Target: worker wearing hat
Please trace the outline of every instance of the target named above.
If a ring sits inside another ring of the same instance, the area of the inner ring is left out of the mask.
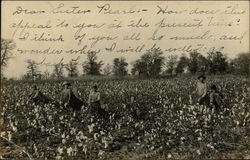
[[[65,81],[62,85],[64,88],[61,93],[60,102],[60,104],[66,107],[70,107],[71,108],[75,111],[77,111],[81,110],[81,108],[83,104],[83,103],[73,92],[71,88],[71,84],[69,82]]]
[[[68,106],[70,101],[71,94],[71,90],[70,88],[71,84],[69,82],[65,81],[62,83],[63,88],[64,88],[61,93],[60,102],[61,105]]]
[[[53,100],[51,99],[45,95],[38,89],[37,85],[33,85],[32,87],[32,91],[29,95],[29,101],[34,103],[37,104],[44,104],[52,102]]]

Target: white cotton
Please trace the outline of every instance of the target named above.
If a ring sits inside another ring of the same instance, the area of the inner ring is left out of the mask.
[[[59,119],[62,120],[63,120],[63,116],[60,116]]]
[[[11,141],[12,137],[11,131],[10,133],[8,130],[8,140]]]
[[[200,150],[198,150],[195,152],[199,155],[201,155],[201,154]]]
[[[99,136],[99,134],[98,133],[94,133],[94,140],[97,140]]]
[[[65,144],[66,142],[66,140],[64,139],[62,139],[62,144]]]
[[[98,155],[100,156],[104,154],[104,151],[100,150],[99,151]]]
[[[63,158],[59,155],[58,154],[55,158],[57,159],[55,160],[61,160]]]
[[[105,140],[104,143],[104,148],[107,149],[109,145],[108,141]]]
[[[16,128],[13,124],[12,129],[14,132],[17,132],[17,126]]]
[[[59,147],[58,148],[57,150],[59,154],[62,154],[63,152],[63,148]]]
[[[78,143],[78,147],[84,146],[82,144],[82,143]]]
[[[76,137],[76,141],[80,141],[80,138],[77,134]]]
[[[169,153],[167,157],[170,158],[173,156],[170,154]]]
[[[183,113],[183,111],[180,111],[180,115],[184,114]]]
[[[85,144],[83,147],[83,150],[82,150],[86,155],[87,153],[87,148]]]
[[[65,138],[65,133],[63,133],[61,137],[64,138]]]
[[[4,131],[0,133],[1,136],[5,136],[6,134],[6,132]]]
[[[34,143],[34,147],[33,147],[36,155],[37,152],[37,148],[35,144]]]
[[[67,148],[67,152],[68,156],[72,156],[72,151],[73,151],[72,147],[68,147],[70,148]]]
[[[89,133],[91,133],[92,132],[95,125],[94,123],[90,125],[88,125]]]

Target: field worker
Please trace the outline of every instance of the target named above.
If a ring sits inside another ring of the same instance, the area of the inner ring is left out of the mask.
[[[83,104],[83,103],[80,99],[76,97],[71,88],[71,84],[69,82],[65,81],[62,85],[64,88],[61,93],[60,102],[60,104],[65,106],[66,107],[71,107],[74,111],[78,111],[82,109],[81,108]]]
[[[132,92],[130,102],[130,110],[133,118],[137,120],[140,120],[141,117],[142,119],[140,109],[137,103],[136,104],[138,97],[138,93],[139,95],[138,91],[138,87],[136,85],[135,90],[136,91]]]
[[[198,103],[201,105],[208,105],[209,103],[209,98],[207,94],[207,86],[206,81],[205,83],[206,77],[202,75],[198,77],[198,80],[196,88],[194,92],[192,93],[194,94],[196,93],[198,97]]]
[[[29,95],[29,100],[35,103],[35,104],[44,103],[48,103],[52,101],[51,99],[46,96],[40,91],[39,91],[37,86],[35,85],[32,86],[32,91]]]
[[[72,90],[75,96],[79,98],[81,97],[79,93],[80,93],[78,89],[78,88],[80,85],[81,84],[77,81],[75,81],[74,86],[76,87],[72,87]]]
[[[209,94],[210,102],[210,106],[214,107],[216,112],[219,112],[223,104],[223,101],[224,97],[222,93],[218,90],[216,85],[211,85],[211,93]]]
[[[91,88],[93,89],[90,91],[88,102],[90,109],[90,111],[92,114],[102,118],[105,118],[106,114],[106,111],[105,110],[101,108],[101,100],[100,91],[99,93],[97,85],[95,85]]]

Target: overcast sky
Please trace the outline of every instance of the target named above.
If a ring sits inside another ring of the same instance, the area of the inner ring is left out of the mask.
[[[5,1],[2,3],[1,26],[1,38],[10,39],[14,39],[17,46],[13,52],[13,59],[10,60],[7,67],[4,71],[4,75],[9,78],[14,77],[19,77],[27,72],[25,60],[29,59],[33,59],[38,62],[46,58],[46,62],[53,64],[60,61],[63,57],[65,63],[71,59],[79,56],[79,54],[41,55],[43,54],[19,54],[16,49],[23,49],[28,50],[32,49],[41,50],[51,47],[50,48],[67,50],[72,49],[79,49],[86,45],[90,48],[92,41],[86,39],[95,36],[119,36],[115,41],[109,41],[105,40],[96,43],[91,49],[103,49],[98,55],[98,60],[103,60],[105,64],[110,63],[110,65],[115,57],[125,57],[129,63],[140,57],[142,53],[125,53],[107,52],[105,49],[115,42],[117,43],[117,49],[135,48],[137,46],[145,45],[145,48],[149,48],[155,43],[163,49],[165,57],[171,53],[165,52],[164,50],[169,48],[180,47],[187,45],[197,46],[197,44],[203,44],[207,48],[215,47],[216,48],[224,47],[223,51],[228,57],[233,58],[239,53],[244,52],[249,52],[249,2],[245,1],[237,2],[218,2],[214,1],[206,2],[191,1],[179,2],[165,2],[161,1],[155,2],[146,1],[136,2],[125,2],[117,1],[105,2],[99,1],[89,2],[91,1],[83,2],[78,1],[74,2],[54,2],[48,1],[42,2],[24,1],[26,2],[14,1]],[[22,41],[18,39],[22,29],[18,29],[13,37],[16,28],[9,27],[14,23],[18,23],[23,20],[23,24],[28,22],[31,24],[46,24],[49,20],[53,26],[61,21],[66,20],[70,25],[74,25],[82,23],[91,24],[105,24],[102,29],[84,28],[80,34],[86,33],[86,37],[80,44],[73,38],[76,31],[73,27],[61,28],[51,28],[46,30],[38,29],[30,29],[24,31],[29,33],[31,37],[45,33],[58,38],[61,33],[65,42],[36,42],[28,40]],[[211,17],[214,21],[226,23],[232,22],[232,27],[216,26],[206,27],[204,26],[199,28],[191,27],[183,28],[179,27],[173,28],[160,28],[156,35],[165,35],[161,41],[156,41],[148,40],[156,29],[155,25],[163,19],[170,24],[175,23],[194,22],[198,20],[202,20],[204,25],[208,23]],[[72,11],[72,7],[78,7],[82,10],[91,10],[91,13],[81,14],[48,14],[51,10],[56,8],[62,3],[65,5],[59,9],[62,11],[67,9]],[[128,14],[104,14],[102,11],[98,14],[101,9],[96,6],[104,6],[107,2],[110,6],[112,11],[132,8],[132,10],[138,11],[138,13]],[[182,36],[188,37],[201,35],[207,32],[207,36],[212,35],[209,40],[185,40],[174,41],[169,37]],[[132,28],[127,26],[132,20],[137,21],[142,17],[142,24],[148,23],[149,27]],[[126,41],[121,38],[132,33],[140,33],[140,40],[136,41]],[[188,14],[191,10],[197,8],[204,11],[212,11],[219,10],[217,14]],[[14,14],[18,7],[21,7],[23,10],[28,9],[27,11],[35,10],[45,12],[40,14],[24,14],[25,11],[19,14]],[[245,11],[244,14],[221,14],[228,6],[235,7],[235,12],[240,12]],[[230,35],[239,37],[244,36],[241,40],[217,40],[223,35]],[[114,22],[117,23],[121,21],[122,28],[116,29],[108,29],[104,26]],[[168,11],[185,12],[182,14],[155,14],[159,11],[159,7]],[[51,72],[53,68],[50,66],[41,66],[39,70]],[[86,59],[86,55],[81,55],[81,62]],[[180,55],[183,52],[176,52],[172,54]],[[205,48],[202,54],[206,53]],[[78,70],[81,72],[81,65]],[[142,11],[143,8],[148,11]]]

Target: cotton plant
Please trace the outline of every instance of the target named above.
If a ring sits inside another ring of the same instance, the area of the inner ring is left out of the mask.
[[[67,154],[69,157],[73,156],[73,148],[71,146],[66,149]]]
[[[100,135],[99,133],[94,133],[94,137],[93,135],[95,141],[97,141],[99,139]]]
[[[89,133],[92,133],[94,129],[94,127],[97,125],[93,123],[87,126],[88,128]]]
[[[87,145],[83,145],[82,150],[83,151],[86,156],[88,151]]]
[[[57,155],[56,155],[55,159],[58,160],[62,160],[63,158],[63,156]]]
[[[13,132],[17,132],[18,130],[16,126],[12,124],[11,127]]]
[[[102,137],[101,139],[101,143],[104,144],[104,148],[107,149],[108,149],[110,141],[107,137]]]
[[[10,142],[12,139],[12,135],[11,131],[7,131],[7,137]]]
[[[76,129],[74,128],[72,128],[70,132],[71,135],[74,135],[76,133]]]

